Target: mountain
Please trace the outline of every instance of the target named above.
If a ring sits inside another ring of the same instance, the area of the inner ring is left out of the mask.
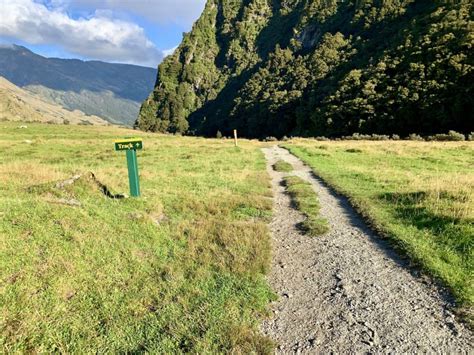
[[[106,63],[98,61],[85,61],[74,59],[68,59],[46,58],[34,53],[22,46],[0,46],[0,75],[19,87],[35,93],[70,110],[80,110],[87,114],[100,116],[110,122],[131,125],[137,116],[141,102],[145,99],[153,88],[157,71],[155,69],[131,65]]]
[[[67,110],[58,105],[53,104],[44,100],[31,92],[24,90],[16,86],[4,78],[0,76],[0,120],[18,121],[27,122],[37,122],[63,124],[83,124],[104,125],[108,124],[106,121],[96,116],[87,115],[78,110],[72,111]]]
[[[142,106],[135,126],[143,130],[216,136],[217,130],[228,136],[235,127],[242,136],[255,137],[294,135],[336,137],[356,133],[369,133],[406,135],[410,133],[429,134],[455,130],[466,133],[474,130],[473,99],[473,1],[377,0],[250,0],[240,1],[208,0],[203,13],[176,51],[159,66],[155,89]]]

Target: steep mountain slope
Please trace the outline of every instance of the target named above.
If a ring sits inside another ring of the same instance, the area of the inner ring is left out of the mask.
[[[133,124],[139,109],[140,103],[146,98],[153,86],[156,74],[155,69],[131,65],[106,63],[97,61],[87,61],[51,58],[46,58],[32,52],[24,47],[14,45],[0,47],[0,75],[16,85],[34,92],[71,110],[78,109],[88,114],[100,116],[114,123]]]
[[[49,122],[61,124],[67,123],[74,124],[82,124],[107,125],[106,121],[96,116],[87,115],[82,112],[77,110],[69,111],[59,106],[46,101],[31,92],[24,90],[16,86],[4,78],[0,76],[0,120],[31,122]]]
[[[326,0],[250,0],[242,1],[208,0],[204,12],[176,51],[159,66],[155,90],[142,105],[136,126],[144,130],[192,133],[213,136],[218,130],[227,135],[235,128],[248,137],[295,135],[311,136],[320,135],[337,136],[354,133],[395,133],[404,135],[414,132],[425,134],[437,133],[451,129],[466,132],[474,130],[473,109],[473,6],[471,1],[359,0],[348,1]]]

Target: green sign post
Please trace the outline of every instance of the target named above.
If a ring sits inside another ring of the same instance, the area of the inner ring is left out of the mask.
[[[130,192],[131,197],[140,197],[140,189],[138,169],[137,158],[136,151],[143,149],[143,141],[139,138],[126,138],[128,139],[116,140],[115,143],[115,151],[126,151]]]

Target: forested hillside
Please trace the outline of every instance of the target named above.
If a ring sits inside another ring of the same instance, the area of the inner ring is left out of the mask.
[[[235,128],[248,137],[282,136],[287,135],[338,137],[356,132],[406,135],[410,133],[429,134],[444,132],[451,129],[467,133],[474,130],[473,107],[473,5],[471,0],[450,1],[406,0],[357,0],[349,1],[327,0],[245,0],[241,1],[208,0],[204,12],[175,52],[159,66],[156,88],[142,106],[135,126],[143,130],[186,133],[215,136],[218,130],[227,135]]]

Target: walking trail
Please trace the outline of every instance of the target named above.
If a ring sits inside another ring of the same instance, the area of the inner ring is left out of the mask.
[[[416,271],[410,271],[406,264],[385,242],[371,232],[345,199],[333,193],[297,158],[284,149],[276,147],[263,149],[267,159],[267,169],[272,178],[275,202],[274,220],[270,223],[273,239],[273,266],[268,280],[280,299],[273,304],[273,317],[262,324],[262,331],[278,344],[277,353],[389,353],[433,353],[472,353],[473,335],[452,313],[448,297],[428,279],[415,275]],[[291,206],[291,202],[281,183],[286,174],[273,171],[272,165],[280,159],[292,164],[294,171],[289,175],[296,175],[311,183],[319,197],[321,205],[321,215],[328,220],[331,228],[328,234],[318,237],[307,237],[296,226],[304,217]]]

